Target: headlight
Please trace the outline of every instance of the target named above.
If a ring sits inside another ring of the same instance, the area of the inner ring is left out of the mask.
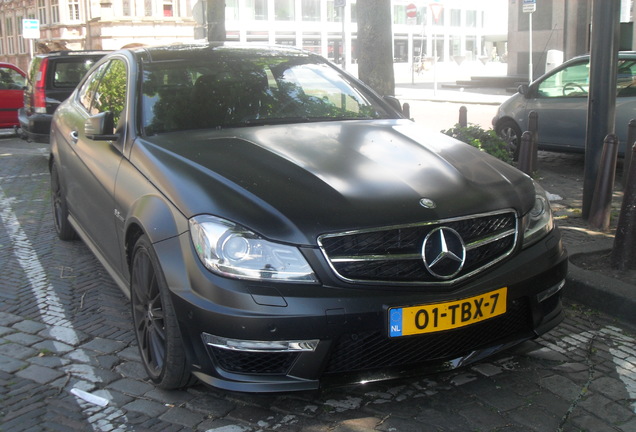
[[[545,192],[542,187],[535,182],[535,202],[533,207],[524,217],[524,247],[527,247],[539,240],[553,229],[553,219],[549,201]]]
[[[312,269],[298,249],[292,246],[271,242],[244,228],[229,221],[209,215],[201,215],[190,219],[190,233],[194,246],[199,258],[206,268],[213,272],[224,276],[242,279],[257,280],[269,280],[312,283],[317,281]]]

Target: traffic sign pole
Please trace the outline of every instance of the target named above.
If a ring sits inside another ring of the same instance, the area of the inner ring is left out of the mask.
[[[532,57],[533,59],[532,30],[532,15],[536,10],[536,0],[523,0],[522,11],[529,14],[529,83],[533,82],[533,64]]]

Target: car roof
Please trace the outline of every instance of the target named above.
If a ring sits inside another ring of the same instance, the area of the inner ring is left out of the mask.
[[[286,46],[268,45],[226,42],[220,43],[206,43],[178,44],[161,46],[141,47],[128,49],[135,55],[148,62],[186,60],[199,60],[215,53],[223,53],[250,56],[272,56],[277,55],[301,57],[317,56],[310,52],[298,48]]]
[[[76,50],[70,51],[54,51],[47,53],[41,53],[34,56],[43,58],[45,57],[50,58],[68,58],[93,55],[98,56],[102,56],[106,54],[113,52],[109,50]]]
[[[636,60],[636,51],[619,51],[618,56],[619,54],[619,58],[627,58],[634,57]],[[588,59],[590,58],[590,54],[583,54],[571,58],[565,62],[570,62],[577,61],[583,59]]]

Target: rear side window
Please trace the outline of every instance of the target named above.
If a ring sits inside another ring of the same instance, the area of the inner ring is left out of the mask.
[[[64,61],[55,61],[53,65],[54,69],[52,76],[52,88],[75,88],[86,73],[93,65],[95,61],[90,59],[78,59],[78,61],[69,61],[65,59]]]
[[[21,90],[25,83],[25,79],[20,73],[15,70],[8,67],[2,67],[0,70],[0,89],[5,90]]]

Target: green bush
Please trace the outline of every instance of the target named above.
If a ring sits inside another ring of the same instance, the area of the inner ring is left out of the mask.
[[[463,128],[460,124],[456,124],[453,128],[440,131],[443,133],[475,147],[495,157],[508,163],[512,163],[512,158],[508,147],[504,140],[499,137],[493,129],[485,130],[478,125],[470,124]]]

